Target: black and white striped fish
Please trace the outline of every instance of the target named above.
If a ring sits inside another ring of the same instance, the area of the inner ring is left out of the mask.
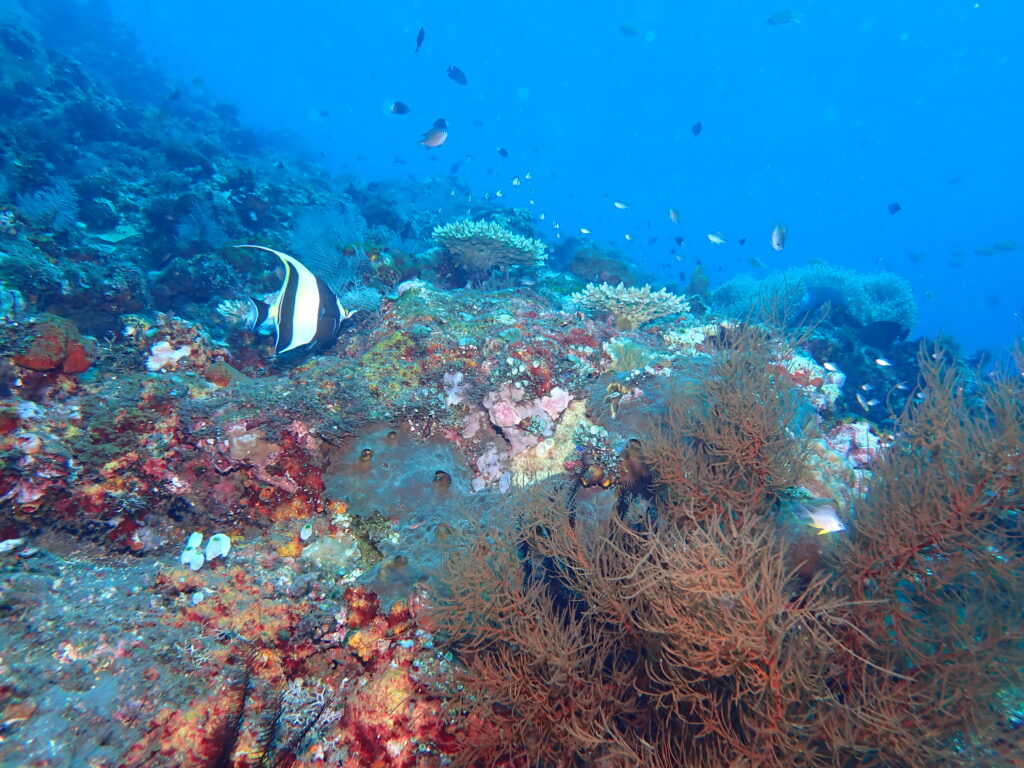
[[[292,256],[266,247],[254,245],[241,245],[235,247],[260,249],[274,254],[280,258],[285,268],[284,282],[277,296],[271,304],[249,297],[251,307],[246,319],[249,329],[255,331],[269,319],[273,323],[276,334],[275,353],[280,354],[302,347],[309,350],[320,344],[332,341],[338,334],[342,321],[352,316],[355,311],[346,311],[337,297],[325,282]]]

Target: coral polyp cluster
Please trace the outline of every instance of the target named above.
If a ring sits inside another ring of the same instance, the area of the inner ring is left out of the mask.
[[[638,288],[620,284],[615,286],[605,283],[587,285],[581,292],[572,294],[572,299],[584,308],[610,313],[614,317],[616,326],[620,330],[632,330],[652,321],[671,315],[686,313],[691,308],[685,297],[670,293],[663,288],[655,292],[649,284]]]
[[[461,264],[480,271],[485,271],[494,266],[536,266],[545,262],[547,249],[542,241],[517,234],[494,222],[462,220],[435,227],[431,236],[454,255]]]

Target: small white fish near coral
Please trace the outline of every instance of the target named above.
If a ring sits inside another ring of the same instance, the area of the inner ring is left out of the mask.
[[[625,210],[629,208],[629,205],[623,202],[619,201],[615,201],[613,204],[615,208],[621,210]]]
[[[788,234],[788,230],[786,226],[778,222],[771,231],[771,244],[773,249],[777,251],[783,251]]]
[[[893,364],[888,360],[884,358],[878,358],[874,361],[877,366],[883,367],[889,367]]]
[[[819,535],[843,531],[847,526],[839,517],[834,507],[829,504],[814,505],[802,505],[803,512],[808,517],[808,524],[817,529]]]
[[[721,245],[726,243],[726,239],[722,236],[720,232],[716,231],[707,235],[707,239],[712,243],[717,245]]]

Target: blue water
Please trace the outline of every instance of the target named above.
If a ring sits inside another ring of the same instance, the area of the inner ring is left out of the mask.
[[[1009,346],[1024,328],[1024,250],[981,256],[974,251],[1008,239],[1024,246],[1023,51],[1024,4],[1013,0],[919,2],[792,2],[800,22],[769,26],[768,17],[787,8],[786,0],[694,3],[520,2],[516,4],[306,1],[289,3],[179,0],[115,0],[114,9],[134,29],[144,48],[184,84],[240,106],[243,123],[303,135],[331,170],[370,179],[447,174],[454,163],[477,194],[502,190],[504,202],[546,214],[539,226],[551,239],[589,229],[596,241],[613,244],[649,270],[675,280],[701,260],[715,284],[751,267],[752,257],[774,270],[819,259],[868,271],[889,269],[912,280],[922,309],[916,334],[950,333],[968,348]],[[438,116],[447,119],[451,136],[443,147],[425,151],[416,142]],[[768,235],[776,222],[785,222],[791,236],[783,253],[772,251]],[[444,72],[452,63],[467,73],[468,86],[457,85]],[[410,105],[409,115],[392,115],[386,107],[396,99]],[[675,235],[685,237],[681,261],[670,253]],[[705,236],[716,230],[729,242],[715,247]],[[416,32],[425,28],[423,50],[414,53]],[[516,188],[510,181],[529,172],[533,178]],[[669,221],[668,208],[680,210],[680,224]],[[690,127],[700,120],[704,130],[695,138]]]

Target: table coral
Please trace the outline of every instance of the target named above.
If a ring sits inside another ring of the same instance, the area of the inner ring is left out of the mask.
[[[689,302],[683,297],[670,293],[664,289],[653,291],[649,284],[639,288],[628,287],[622,284],[615,286],[606,283],[596,284],[591,283],[586,286],[582,292],[572,294],[572,298],[583,308],[607,312],[614,316],[616,327],[622,330],[632,330],[652,321],[670,315],[685,313],[689,311]]]
[[[495,266],[538,266],[546,260],[546,247],[541,241],[519,235],[493,222],[462,220],[435,227],[431,235],[459,260],[464,265],[479,271],[485,271]]]

